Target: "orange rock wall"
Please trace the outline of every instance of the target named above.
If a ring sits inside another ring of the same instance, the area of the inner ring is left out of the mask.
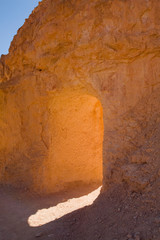
[[[81,184],[90,184],[94,183],[98,184],[102,184],[102,154],[103,146],[102,148],[103,140],[103,113],[101,104],[98,99],[77,89],[75,90],[65,89],[53,95],[55,96],[50,99],[49,108],[50,115],[49,117],[50,127],[49,132],[50,130],[49,154],[47,159],[42,167],[43,168],[42,173],[46,166],[46,170],[44,174],[44,188],[51,192],[53,188],[56,189],[60,189],[66,186]],[[37,186],[40,184],[37,181]]]
[[[66,89],[78,88],[91,98],[86,98],[86,102],[96,98],[101,102],[103,109],[104,132],[103,153],[103,171],[104,185],[117,182],[125,182],[134,188],[146,188],[158,179],[159,159],[159,136],[160,112],[159,108],[160,92],[160,47],[160,19],[159,15],[160,7],[160,2],[156,0],[109,0],[77,1],[43,0],[30,16],[14,38],[11,44],[9,54],[0,58],[0,112],[0,134],[2,141],[0,155],[1,170],[0,175],[1,182],[31,187],[38,182],[35,172],[39,171],[47,159],[54,155],[54,143],[51,151],[47,148],[51,146],[50,137],[56,137],[50,129],[54,126],[51,123],[54,118],[50,110],[50,99]],[[63,124],[60,112],[53,122],[60,118]],[[56,146],[56,155],[61,154]],[[57,101],[53,109],[60,105]],[[73,110],[63,103],[69,111]]]

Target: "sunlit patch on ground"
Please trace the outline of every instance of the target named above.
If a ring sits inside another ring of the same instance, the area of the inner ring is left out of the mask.
[[[65,215],[83,207],[91,205],[99,195],[100,193],[101,187],[100,187],[95,190],[87,195],[77,198],[73,198],[66,201],[67,202],[60,203],[53,207],[51,207],[47,209],[42,209],[37,211],[36,214],[32,215],[28,218],[28,222],[29,226],[33,227],[37,227],[48,223],[55,220],[56,219],[60,218]]]

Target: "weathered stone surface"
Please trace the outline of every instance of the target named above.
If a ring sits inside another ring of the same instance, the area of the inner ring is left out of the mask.
[[[0,182],[10,183],[40,190],[39,180],[44,181],[44,189],[49,181],[48,171],[45,167],[51,153],[51,135],[54,139],[54,129],[51,134],[52,126],[51,122],[52,116],[50,109],[51,102],[55,101],[56,94],[63,94],[65,90],[77,92],[101,102],[103,107],[104,129],[103,157],[104,185],[112,183],[125,181],[129,184],[143,188],[154,182],[157,178],[160,165],[159,158],[160,154],[159,150],[160,112],[159,106],[160,96],[160,21],[159,13],[160,9],[160,0],[109,0],[77,1],[43,0],[26,21],[23,27],[19,29],[10,46],[9,54],[0,58],[0,135],[1,139],[0,152]],[[136,184],[132,178],[136,179]],[[142,181],[145,180],[145,186]]]

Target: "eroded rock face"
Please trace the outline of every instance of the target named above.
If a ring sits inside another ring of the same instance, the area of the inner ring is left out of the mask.
[[[135,189],[144,189],[157,181],[160,164],[159,140],[160,118],[159,102],[160,98],[160,19],[159,15],[160,7],[160,0],[109,0],[77,1],[43,0],[26,21],[23,27],[19,29],[10,46],[9,54],[0,58],[0,136],[2,140],[0,147],[0,181],[4,183],[10,183],[17,186],[27,187],[40,191],[45,189],[45,183],[42,190],[39,182],[43,183],[43,172],[47,183],[50,179],[44,164],[49,159],[53,130],[51,134],[52,125],[50,119],[54,118],[50,110],[50,104],[57,94],[63,94],[64,89],[80,92],[85,95],[99,99],[103,107],[104,132],[103,153],[103,168],[104,186],[118,182],[125,182]]]

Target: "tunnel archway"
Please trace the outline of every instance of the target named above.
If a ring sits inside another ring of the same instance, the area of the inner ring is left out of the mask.
[[[49,158],[48,167],[48,180],[47,188],[52,188],[59,190],[68,187],[86,184],[102,184],[103,169],[102,169],[103,135],[103,111],[101,103],[98,98],[94,96],[77,89],[76,90],[72,89],[70,90],[66,89],[55,94],[50,104],[50,133],[51,131],[50,140]]]

